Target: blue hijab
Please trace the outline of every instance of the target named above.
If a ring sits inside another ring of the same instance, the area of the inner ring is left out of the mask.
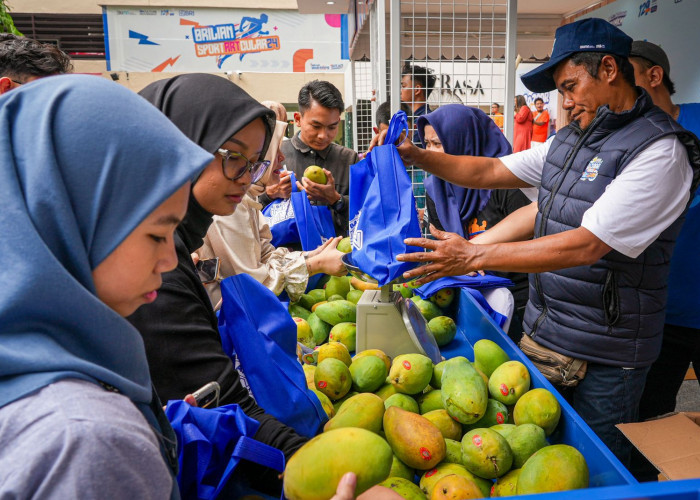
[[[141,407],[151,401],[151,382],[143,343],[138,330],[97,298],[91,272],[158,206],[209,163],[213,157],[189,141],[169,120],[138,95],[112,82],[93,76],[68,75],[39,79],[0,97],[0,234],[0,254],[4,259],[0,271],[0,408],[60,379],[73,378],[110,384]]]
[[[504,156],[512,153],[511,146],[499,128],[488,115],[478,109],[459,104],[447,104],[434,111],[417,119],[417,129],[419,136],[425,147],[424,131],[425,125],[431,125],[435,130],[446,154],[494,157]],[[458,234],[464,237],[463,225],[480,212],[489,201],[491,190],[484,190],[463,188],[432,175],[424,181],[426,191],[434,203],[438,217],[444,229]]]

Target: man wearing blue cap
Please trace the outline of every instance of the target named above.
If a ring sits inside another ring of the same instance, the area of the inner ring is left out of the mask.
[[[562,366],[571,371],[555,370],[551,376],[576,410],[623,463],[629,462],[630,445],[614,424],[635,421],[647,371],[659,353],[663,328],[670,255],[683,221],[681,217],[696,186],[700,170],[700,142],[654,104],[647,93],[634,85],[634,71],[628,59],[632,39],[602,19],[587,19],[558,28],[550,61],[522,76],[523,83],[533,92],[559,91],[572,122],[540,147],[497,159],[463,156],[457,157],[417,149],[406,141],[398,148],[403,160],[449,181],[469,188],[519,188],[532,186],[539,187],[539,205],[534,240],[490,245],[473,245],[454,234],[432,231],[437,240],[413,239],[405,243],[426,248],[433,252],[402,255],[399,260],[428,262],[425,267],[406,273],[410,277],[428,274],[421,282],[480,269],[527,272],[531,273],[529,300],[524,316],[525,342],[535,351],[548,349],[569,359]]]

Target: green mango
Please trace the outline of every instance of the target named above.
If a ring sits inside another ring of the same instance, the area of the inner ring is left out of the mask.
[[[422,492],[418,486],[408,479],[399,477],[390,477],[378,485],[381,485],[394,491],[405,500],[427,500],[426,495]]]
[[[459,440],[455,440],[447,438],[445,438],[446,446],[446,456],[444,462],[458,464],[462,465],[462,456],[461,443]]]
[[[356,305],[346,300],[335,300],[337,301],[323,303],[317,306],[315,312],[320,319],[334,326],[339,323],[348,322],[354,323],[356,320]]]
[[[328,338],[331,329],[331,325],[321,320],[315,313],[311,313],[307,319],[307,321],[312,331],[314,341],[316,345],[320,345],[324,343]]]
[[[491,497],[499,497],[516,496],[518,478],[522,469],[513,469],[503,476],[497,479],[492,489]]]
[[[386,383],[380,387],[375,393],[383,399],[384,401],[391,396],[398,393],[395,387],[390,383]]]
[[[440,409],[444,409],[444,404],[443,406],[441,391],[436,389],[429,392],[421,394],[417,399],[419,405],[420,413],[424,414],[434,410]]]
[[[513,453],[513,468],[521,468],[529,458],[538,450],[548,445],[546,439],[544,430],[540,427],[534,424],[528,423],[516,426],[506,439]]]
[[[330,297],[334,295],[340,295],[344,299],[347,295],[350,289],[350,285],[348,279],[344,277],[331,276],[325,287],[325,292],[326,300],[329,300]]]
[[[530,375],[525,365],[518,361],[507,361],[496,368],[489,378],[488,389],[492,398],[497,400],[506,405],[514,405],[522,395],[528,391],[530,386]]]
[[[437,305],[442,309],[449,307],[452,303],[458,292],[458,289],[454,288],[445,288],[440,290],[430,297],[431,302],[433,302]]]
[[[492,399],[488,399],[486,410],[483,417],[474,423],[463,426],[465,432],[477,428],[489,428],[496,425],[505,423],[508,421],[509,413],[507,407],[498,401]]]
[[[393,362],[389,375],[389,380],[396,388],[398,392],[411,395],[421,393],[428,385],[433,373],[433,365],[431,360],[426,356],[419,354],[404,354],[396,357]]]
[[[335,408],[333,404],[329,398],[324,394],[313,387],[310,389],[318,398],[322,405],[324,411],[329,419],[333,418],[336,412]]]
[[[391,468],[389,476],[391,478],[400,477],[412,481],[415,475],[415,470],[409,467],[405,464],[394,454]]]
[[[311,295],[307,294],[303,294],[297,302],[297,304],[304,308],[311,311],[311,307],[318,301],[315,301]]]
[[[481,339],[474,344],[474,363],[475,367],[482,371],[487,377],[490,377],[497,367],[510,360],[510,359],[503,349],[494,342],[487,339]]]
[[[442,347],[450,343],[455,337],[457,330],[456,324],[453,319],[446,316],[438,316],[428,321],[428,328],[433,335],[438,346]]]
[[[497,432],[507,439],[510,434],[517,426],[513,424],[506,423],[502,424],[498,424],[492,426],[489,428]]]
[[[330,342],[339,342],[345,345],[350,352],[355,351],[356,345],[356,325],[354,322],[350,323],[351,322],[345,323],[339,323],[332,327],[330,331],[329,338]]]
[[[442,377],[442,386],[441,391],[443,404],[448,413],[459,422],[463,424],[471,424],[482,418],[488,406],[488,392],[483,378],[465,358],[452,358],[446,362]]]
[[[316,288],[318,289],[313,289],[309,291],[308,291],[306,295],[310,296],[311,300],[313,300],[314,304],[322,301],[326,300],[325,291],[325,290],[321,288]]]
[[[354,304],[357,304],[362,296],[364,292],[361,290],[350,290],[347,295],[346,300]]]
[[[325,500],[334,496],[339,482],[344,474],[353,471],[357,477],[355,493],[358,495],[387,478],[392,464],[393,453],[386,441],[376,434],[365,429],[348,427],[323,433],[310,440],[294,453],[288,462],[284,472],[283,489],[285,497],[289,500]]]
[[[326,300],[329,302],[331,302],[339,300],[345,300],[345,298],[343,296],[339,295],[336,294],[331,296]]]
[[[392,406],[396,406],[410,412],[414,413],[418,413],[419,411],[418,403],[411,396],[399,393],[397,393],[388,397],[384,402],[385,410]]]
[[[371,393],[361,393],[347,399],[337,412],[335,416],[326,423],[324,427],[324,432],[344,427],[357,427],[366,429],[371,431],[377,433],[381,430],[383,417],[385,409],[383,402],[379,397]]]
[[[516,491],[518,495],[534,494],[587,488],[589,484],[589,470],[584,457],[579,451],[569,445],[559,444],[545,447],[534,453],[522,468],[518,481]]]
[[[352,250],[351,242],[351,238],[350,237],[346,237],[342,239],[341,240],[337,246],[337,250],[343,253],[350,253]]]
[[[547,390],[542,388],[535,388],[525,393],[517,402],[514,409],[513,414],[514,423],[518,425],[529,423],[535,424],[544,429],[546,435],[549,436],[553,433],[560,419],[561,413],[561,408],[559,403],[555,396]]]
[[[332,400],[338,400],[348,393],[352,384],[352,379],[347,365],[341,360],[334,358],[328,358],[319,362],[314,373],[314,380],[316,388],[327,396]]]
[[[419,299],[416,304],[420,311],[427,321],[428,321],[443,314],[438,306],[428,300]]]
[[[383,385],[387,376],[387,372],[386,365],[382,359],[376,356],[364,356],[354,359],[349,368],[353,382],[353,389],[359,392],[373,392]],[[380,399],[379,396],[375,396]]]
[[[311,313],[311,311],[303,307],[298,303],[290,303],[288,308],[289,314],[293,317],[297,317],[301,318],[305,320],[308,318]]]
[[[507,441],[496,431],[484,428],[471,430],[463,436],[462,441],[463,464],[473,474],[486,479],[494,479],[507,473],[511,468],[513,461],[513,454]]]
[[[332,403],[336,414],[338,412],[344,402],[350,399],[350,398],[360,393],[353,391],[349,391],[344,397],[340,399],[333,402]]]
[[[462,436],[462,429],[460,424],[450,417],[446,410],[442,409],[436,410],[423,414],[423,417],[429,420],[440,430],[445,439],[459,440]]]
[[[410,298],[414,295],[411,289],[407,287],[405,283],[403,284],[397,284],[393,285],[393,291],[401,293],[402,297],[406,298]]]
[[[327,358],[335,358],[340,360],[348,367],[351,365],[352,359],[346,346],[339,342],[329,342],[318,347],[317,364]]]

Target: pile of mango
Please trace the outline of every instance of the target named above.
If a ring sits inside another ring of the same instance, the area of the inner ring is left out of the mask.
[[[357,495],[377,484],[391,488],[407,499],[462,499],[508,496],[587,488],[589,480],[588,468],[582,454],[571,446],[560,444],[550,445],[547,439],[557,427],[562,412],[557,399],[545,389],[530,389],[530,374],[522,363],[510,359],[497,344],[485,339],[474,344],[474,362],[460,356],[434,365],[428,358],[419,354],[404,354],[391,360],[380,350],[370,350],[358,353],[352,359],[344,343],[332,342],[319,347],[316,366],[304,365],[308,387],[316,393],[329,417],[322,433],[303,446],[289,461],[284,474],[284,493],[289,500],[332,498],[341,476],[350,471],[357,473]]]

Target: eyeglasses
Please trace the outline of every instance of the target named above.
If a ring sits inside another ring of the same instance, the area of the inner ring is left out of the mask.
[[[229,180],[234,181],[244,176],[246,172],[250,172],[252,178],[251,182],[255,183],[260,180],[272,162],[267,160],[263,161],[252,162],[246,158],[243,154],[219,148],[217,151],[222,157],[222,167],[223,175]]]

